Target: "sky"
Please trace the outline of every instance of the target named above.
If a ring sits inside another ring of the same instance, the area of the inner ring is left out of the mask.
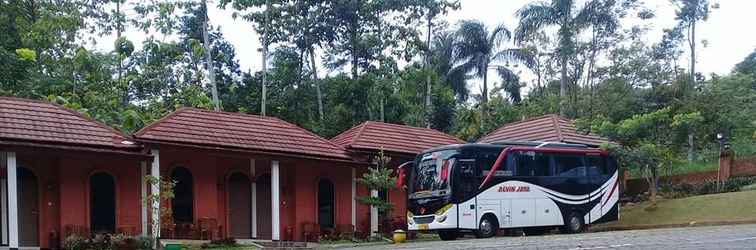
[[[707,47],[701,46],[697,49],[697,71],[707,75],[714,73],[721,75],[729,73],[735,64],[741,61],[756,48],[756,32],[753,32],[753,24],[756,24],[756,16],[753,12],[756,8],[756,1],[750,0],[709,0],[713,3],[719,3],[719,9],[712,10],[709,19],[697,26],[697,37],[700,45],[701,40],[707,40]],[[240,65],[243,71],[259,71],[262,64],[259,35],[253,31],[251,24],[243,20],[232,18],[233,10],[211,7],[209,13],[211,24],[215,26],[220,26],[225,38],[234,45]],[[510,31],[515,29],[517,20],[514,15],[518,9],[534,1],[522,0],[462,0],[460,9],[447,14],[446,19],[452,27],[458,20],[473,19],[480,20],[490,27],[503,23]],[[658,42],[661,38],[663,29],[673,27],[675,23],[675,10],[669,0],[643,0],[644,6],[655,11],[656,17],[648,23],[650,29],[646,38],[648,42]],[[126,35],[139,47],[147,35],[140,31],[131,29],[126,31]],[[115,35],[99,39],[95,47],[101,50],[107,51],[111,50]],[[623,27],[628,27],[633,24],[632,21],[623,21]],[[684,56],[679,63],[686,65],[690,62]],[[472,86],[473,93],[477,92],[478,87]],[[216,1],[210,0],[209,4],[214,6]]]

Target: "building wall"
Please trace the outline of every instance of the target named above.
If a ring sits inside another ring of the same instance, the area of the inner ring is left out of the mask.
[[[244,154],[223,154],[216,152],[185,148],[161,146],[160,153],[161,175],[169,176],[173,167],[180,166],[189,169],[194,179],[194,220],[205,217],[217,219],[223,237],[229,235],[228,207],[226,181],[229,175],[235,171],[250,176],[250,159],[255,159],[255,175],[252,180],[270,173],[271,160],[278,160],[280,168],[280,235],[282,240],[303,240],[303,223],[317,223],[317,184],[320,179],[327,179],[334,183],[335,224],[351,224],[351,171],[352,167],[347,164],[321,160],[307,160]],[[363,205],[358,205],[357,220],[359,230],[361,221],[369,218],[369,209]],[[358,187],[358,195],[364,195],[369,194],[364,187]],[[270,204],[257,204],[257,206],[270,206]]]
[[[99,172],[106,172],[114,176],[116,188],[116,228],[132,227],[138,235],[141,228],[141,193],[140,164],[138,160],[94,154],[79,153],[68,156],[66,154],[52,155],[30,152],[17,152],[18,166],[31,170],[37,178],[39,199],[39,215],[38,232],[40,247],[45,248],[54,247],[63,241],[66,226],[73,225],[89,228],[90,224],[89,211],[90,202],[88,181],[91,174]]]

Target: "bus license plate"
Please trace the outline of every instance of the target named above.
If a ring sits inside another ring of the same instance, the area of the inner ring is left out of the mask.
[[[427,224],[419,224],[418,227],[419,230],[427,230],[429,229],[429,225]]]

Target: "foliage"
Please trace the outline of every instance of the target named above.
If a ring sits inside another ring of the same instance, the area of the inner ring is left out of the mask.
[[[224,239],[213,240],[208,243],[203,243],[201,246],[202,249],[220,248],[223,249],[236,247],[240,245],[237,242],[234,238],[222,238]]]
[[[393,171],[388,165],[391,160],[392,159],[384,154],[383,150],[380,150],[377,155],[373,159],[373,166],[369,167],[367,172],[361,177],[356,180],[360,183],[364,185],[370,190],[384,191],[386,192],[396,186],[396,178],[392,175]],[[393,204],[378,197],[371,196],[357,197],[358,202],[375,207],[381,212],[388,211],[393,208]]]
[[[152,249],[152,239],[148,237],[144,237],[140,236],[138,237],[122,235],[123,234],[97,234],[90,237],[86,237],[78,235],[71,235],[65,238],[63,244],[64,249],[73,250],[141,250]]]

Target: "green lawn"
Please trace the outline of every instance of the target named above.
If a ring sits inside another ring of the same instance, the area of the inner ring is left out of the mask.
[[[656,209],[647,209],[648,203],[643,203],[622,207],[620,211],[620,219],[619,223],[614,225],[628,226],[633,225],[648,225],[681,224],[695,222],[734,221],[756,220],[756,190],[752,191],[746,191],[696,196],[679,199],[663,200],[658,201]]]

